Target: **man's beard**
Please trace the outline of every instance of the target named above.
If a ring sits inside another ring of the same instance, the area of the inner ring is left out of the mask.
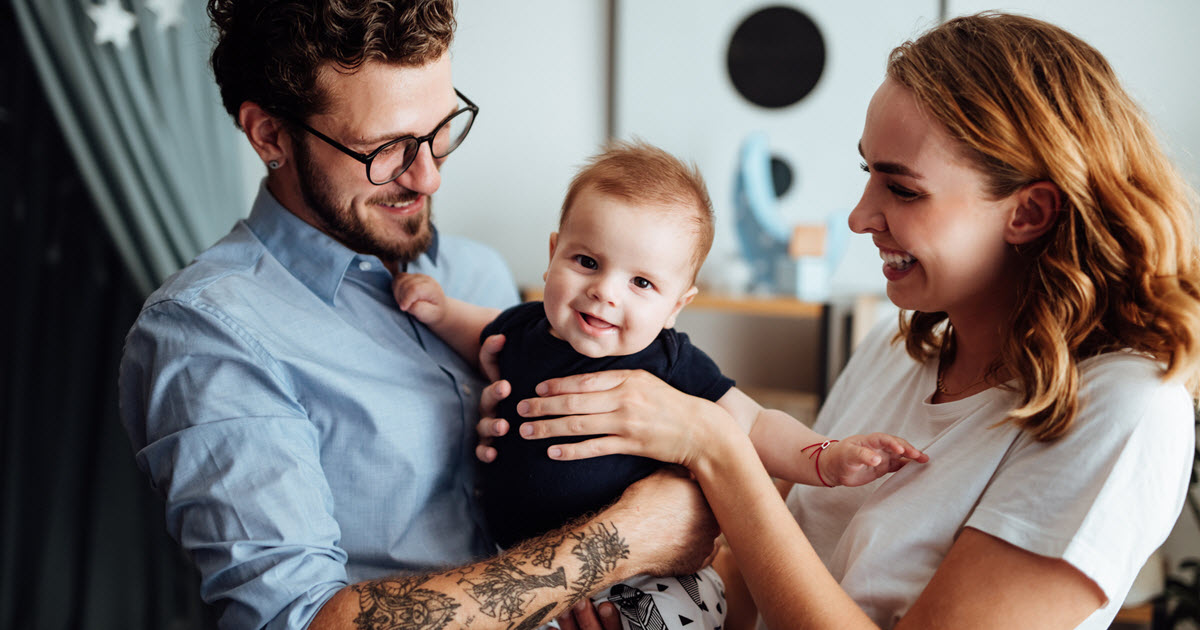
[[[375,256],[384,261],[395,261],[403,265],[413,261],[428,249],[432,243],[431,216],[431,198],[427,197],[425,207],[416,215],[405,217],[398,223],[406,237],[399,240],[386,240],[384,236],[372,231],[354,212],[351,206],[340,207],[333,194],[333,187],[326,176],[314,165],[305,142],[295,142],[295,156],[300,188],[304,201],[323,223],[328,234],[355,252]],[[421,194],[411,191],[394,192],[369,199],[366,203],[387,203],[399,205],[416,201]]]

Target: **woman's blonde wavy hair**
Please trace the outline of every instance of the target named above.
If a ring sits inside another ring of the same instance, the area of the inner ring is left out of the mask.
[[[1126,347],[1154,357],[1168,366],[1165,377],[1184,380],[1195,397],[1200,363],[1200,280],[1194,195],[1162,151],[1143,113],[1126,93],[1101,53],[1065,30],[1033,18],[991,12],[952,19],[891,52],[886,75],[911,90],[923,108],[958,140],[966,157],[984,177],[989,193],[999,200],[1036,181],[1051,181],[1062,190],[1062,207],[1054,225],[1042,238],[1019,249],[1029,263],[999,359],[991,367],[994,376],[1004,367],[1017,374],[1023,403],[1007,418],[1043,442],[1061,437],[1071,429],[1078,408],[1079,360]],[[910,355],[919,360],[953,356],[952,333],[945,313],[902,312],[900,334]]]

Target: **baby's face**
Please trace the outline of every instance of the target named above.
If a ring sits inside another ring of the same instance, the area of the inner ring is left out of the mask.
[[[553,335],[569,342],[575,350],[589,357],[620,356],[636,353],[649,345],[663,329],[673,326],[677,314],[697,292],[693,285],[692,255],[696,245],[695,230],[682,213],[643,206],[585,189],[574,200],[566,223],[551,238],[549,267],[546,273],[545,308]]]

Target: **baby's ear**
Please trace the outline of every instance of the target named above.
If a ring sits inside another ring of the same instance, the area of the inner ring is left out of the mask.
[[[1063,195],[1061,189],[1051,181],[1039,181],[1027,185],[1014,194],[1015,205],[1005,231],[1006,242],[1015,245],[1020,245],[1034,241],[1046,233],[1055,223],[1062,206]]]
[[[668,317],[663,327],[664,329],[673,328],[675,324],[678,315],[685,306],[693,301],[698,292],[698,288],[694,285],[683,293],[676,303],[674,308]]]

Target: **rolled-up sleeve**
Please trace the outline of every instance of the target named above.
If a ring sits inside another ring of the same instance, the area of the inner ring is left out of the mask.
[[[201,596],[217,610],[222,628],[304,627],[335,592],[347,584],[346,553],[339,547],[340,531],[333,514],[334,500],[321,465],[319,431],[308,418],[285,371],[248,333],[213,309],[173,300],[147,306],[129,333],[120,371],[121,418],[133,442],[137,463],[165,499],[167,529],[192,557],[202,576]]]

